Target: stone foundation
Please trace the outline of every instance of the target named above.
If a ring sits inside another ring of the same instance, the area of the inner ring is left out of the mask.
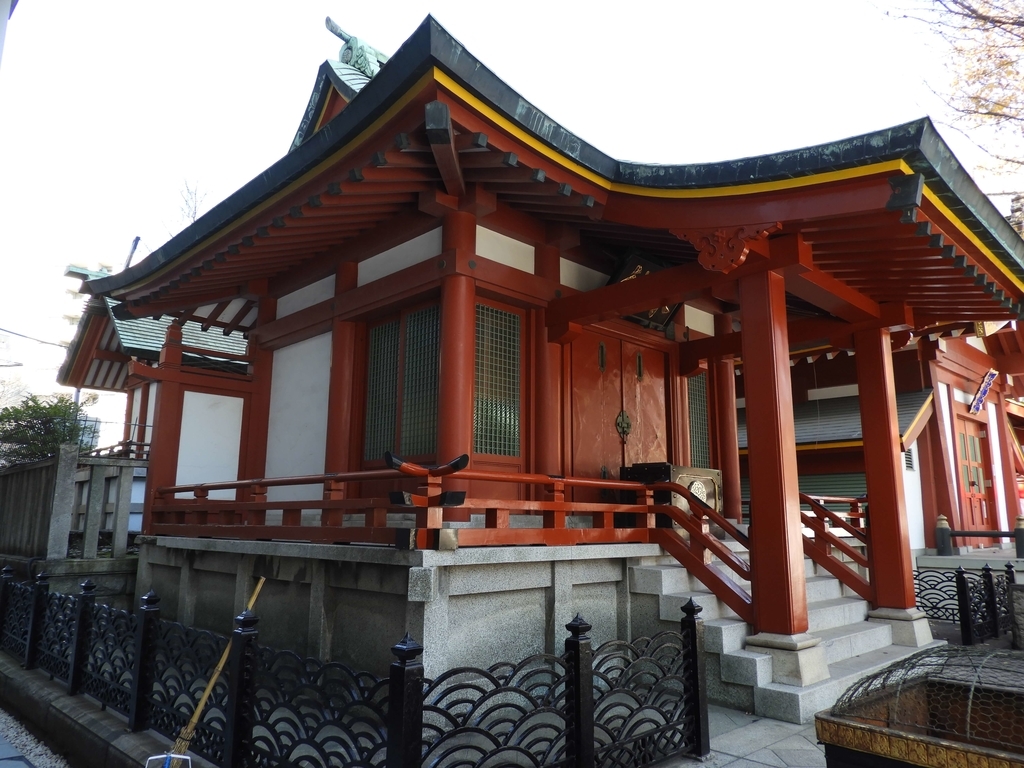
[[[485,667],[500,661],[517,661],[536,652],[562,652],[566,624],[578,612],[592,625],[595,646],[608,640],[647,634],[652,621],[634,613],[643,612],[629,589],[629,567],[663,561],[661,547],[653,544],[590,545],[570,547],[508,547],[466,548],[453,551],[403,551],[382,547],[155,537],[141,537],[137,595],[154,589],[161,598],[162,617],[227,634],[260,576],[268,578],[256,606],[262,643],[384,674],[393,658],[389,648],[408,632],[425,646],[423,661],[428,677],[462,664]]]

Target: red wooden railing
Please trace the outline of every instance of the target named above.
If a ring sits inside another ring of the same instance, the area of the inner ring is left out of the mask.
[[[743,530],[692,494],[685,486],[667,482],[651,483],[467,469],[467,456],[437,467],[424,467],[387,455],[388,469],[381,470],[171,486],[157,489],[147,533],[162,535],[268,540],[273,539],[339,543],[366,543],[425,549],[456,546],[567,545],[590,543],[658,543],[745,621],[754,623],[751,595],[743,583],[751,581],[750,565],[722,540],[708,533],[711,523],[744,548],[750,544]],[[860,506],[863,500],[800,495],[812,513],[802,513],[803,524],[815,533],[804,541],[805,554],[864,598],[871,599],[871,583],[850,565],[869,567]],[[449,488],[453,479],[464,486],[466,481],[486,481],[543,489],[531,499],[466,498],[466,492]],[[393,491],[388,497],[352,498],[347,493],[359,483],[417,478],[421,483],[415,492]],[[634,499],[616,503],[571,501],[565,496],[574,489],[592,489],[632,493]],[[322,498],[293,501],[268,500],[269,488],[323,485]],[[444,523],[456,509],[464,521],[466,511],[480,513],[483,525],[444,529]],[[655,503],[654,496],[659,490],[681,495],[689,509]],[[824,503],[851,503],[850,521],[824,507]],[[319,526],[303,522],[303,511],[319,512]],[[589,528],[570,525],[569,517],[589,518]],[[215,491],[235,491],[235,499],[209,498]],[[667,515],[673,527],[657,527],[657,514]],[[632,524],[616,524],[616,515],[632,514]],[[280,523],[267,524],[270,511],[280,512]],[[713,564],[714,557],[734,573],[735,579]],[[855,546],[836,533],[841,531],[854,540]]]

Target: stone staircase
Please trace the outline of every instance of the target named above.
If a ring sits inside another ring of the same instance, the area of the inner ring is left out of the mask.
[[[834,576],[818,573],[812,561],[805,560],[809,634],[820,639],[830,678],[802,687],[773,681],[773,658],[765,648],[745,645],[752,629],[671,557],[661,563],[631,567],[630,589],[633,594],[634,635],[655,633],[678,625],[682,606],[691,598],[702,607],[708,702],[771,718],[797,723],[810,723],[815,713],[831,706],[841,693],[858,679],[937,642],[918,647],[894,645],[890,623],[868,619],[869,604],[845,588]],[[719,563],[712,564],[749,591],[749,583],[738,580],[730,569]]]

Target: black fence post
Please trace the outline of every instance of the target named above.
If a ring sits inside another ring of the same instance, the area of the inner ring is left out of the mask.
[[[128,718],[129,729],[133,732],[148,729],[149,699],[153,685],[153,669],[152,658],[154,654],[157,629],[160,615],[159,598],[155,592],[151,591],[141,598],[140,611],[137,615],[135,653],[132,684]]]
[[[25,669],[35,669],[38,665],[38,644],[42,634],[49,588],[48,580],[49,576],[44,572],[40,572],[37,576],[32,588],[31,603],[28,624],[24,661],[23,665]]]
[[[1017,559],[1024,559],[1024,515],[1018,515],[1016,518],[1014,531],[1015,551],[1015,555]]]
[[[1008,584],[1016,584],[1015,570],[1014,566],[1012,562],[1007,562],[1005,566],[1004,565],[1006,579]]]
[[[940,514],[937,519],[935,534],[937,555],[942,556],[952,556],[952,532],[948,522],[945,516]]]
[[[962,645],[974,645],[974,635],[969,586],[964,568],[960,565],[955,572],[955,577],[961,634]]]
[[[702,622],[698,615],[704,609],[691,598],[682,608],[681,633],[684,638],[689,638],[689,646],[683,650],[686,655],[686,686],[689,692],[693,692],[697,709],[695,720],[694,745],[692,754],[703,758],[710,754],[709,718],[707,702],[707,695],[703,664],[699,650],[699,641],[701,636]]]
[[[985,592],[985,600],[988,608],[989,620],[988,636],[992,637],[998,637],[1000,633],[999,618],[999,608],[993,574],[991,567],[987,564],[982,568],[982,576]]]
[[[423,684],[424,672],[422,663],[416,658],[425,651],[421,645],[407,633],[391,650],[398,659],[390,665],[387,723],[387,743],[386,768],[420,768],[422,759],[423,697]]]
[[[69,676],[67,685],[69,695],[77,694],[81,686],[83,670],[90,652],[90,644],[96,586],[91,580],[87,579],[80,584],[81,592],[76,603]]]
[[[1,633],[6,620],[7,608],[11,586],[14,582],[14,569],[10,566],[4,566],[0,572],[0,631]]]
[[[246,610],[235,619],[236,627],[232,634],[228,662],[228,686],[225,716],[224,749],[222,763],[223,768],[247,765],[251,762],[249,754],[253,727],[252,713],[254,704],[252,697],[255,649],[258,633],[256,626],[259,620],[251,611]]]
[[[565,652],[568,669],[569,693],[568,699],[569,715],[568,753],[574,768],[592,768],[595,764],[594,706],[593,685],[593,650],[588,632],[593,627],[578,614],[565,627],[572,635],[565,640]]]

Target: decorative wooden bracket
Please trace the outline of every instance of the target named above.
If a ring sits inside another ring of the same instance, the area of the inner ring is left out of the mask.
[[[726,274],[743,264],[749,252],[751,243],[779,229],[780,225],[776,222],[749,224],[705,230],[669,230],[677,237],[691,243],[698,251],[698,262],[707,270]]]

